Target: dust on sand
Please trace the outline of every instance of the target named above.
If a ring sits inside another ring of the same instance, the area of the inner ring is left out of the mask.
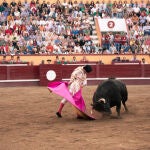
[[[122,106],[121,113],[123,119],[113,119],[105,118],[98,120],[91,121],[83,120],[77,120],[75,114],[74,110],[71,104],[67,103],[62,112],[63,118],[57,118],[55,113],[60,103],[61,97],[49,92],[47,87],[14,87],[0,88],[0,150],[70,150],[98,150],[150,150],[150,111],[149,107],[150,103],[150,85],[131,86],[127,86],[129,93],[129,98],[126,104],[130,112],[127,115],[124,111]],[[83,96],[86,101],[87,107],[90,107],[92,97],[93,93],[96,89],[96,86],[89,86],[83,89]],[[112,109],[113,115],[116,115],[115,108]]]

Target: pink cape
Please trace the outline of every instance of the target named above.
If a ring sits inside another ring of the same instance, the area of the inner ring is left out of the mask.
[[[76,107],[83,112],[86,112],[86,108],[84,100],[81,93],[81,90],[79,90],[73,97],[69,91],[68,87],[68,83],[66,82],[61,82],[57,81],[55,82],[50,82],[48,85],[48,89],[58,95],[61,96],[67,100]]]

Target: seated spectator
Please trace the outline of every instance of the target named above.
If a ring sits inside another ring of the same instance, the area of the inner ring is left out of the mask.
[[[142,64],[148,64],[145,59],[146,58],[142,58],[141,63]]]
[[[124,58],[120,61],[123,62],[129,62],[129,59],[125,58],[127,57],[122,57]]]
[[[8,43],[4,42],[6,43],[3,43],[3,48],[2,46],[3,53],[1,54],[8,55],[10,54],[9,49],[9,47]]]
[[[115,33],[114,40],[114,44],[116,48],[118,53],[120,53],[121,47],[121,36],[118,32],[116,35]]]
[[[150,54],[150,43],[147,43],[147,39],[142,43],[141,47],[142,49],[142,53],[145,54]],[[149,40],[149,42],[150,42],[150,41]]]
[[[0,62],[2,64],[7,64],[8,62],[6,59],[6,55],[3,55],[2,61],[1,59]]]
[[[100,60],[96,63],[100,64],[104,64],[105,63],[101,60]]]
[[[86,34],[84,37],[84,41],[87,42],[87,41],[91,41],[91,38],[89,34]]]
[[[45,44],[44,44],[40,47],[39,52],[36,51],[38,50],[34,48],[34,50],[35,54],[39,53],[40,54],[46,54],[47,53],[46,50]]]
[[[14,15],[14,19],[17,19],[20,15],[20,13],[17,8],[15,8]]]
[[[106,52],[108,54],[118,54],[118,52],[114,44],[111,44],[108,51],[107,49]]]
[[[96,52],[96,47],[94,43],[91,43],[90,48],[90,53],[93,54]]]
[[[127,33],[122,33],[121,38],[121,42],[120,40],[121,45],[125,45],[123,44],[128,43],[128,37]]]
[[[8,6],[8,4],[6,0],[3,0],[2,5],[3,7],[7,8]]]
[[[112,62],[112,63],[115,62],[121,62],[121,61],[120,57],[117,57],[113,59]]]
[[[41,63],[42,65],[46,63],[45,62],[44,60],[41,60]]]
[[[143,25],[141,26],[145,26],[146,22],[146,16],[141,14],[139,18],[139,23]]]
[[[11,58],[8,62],[11,64],[17,63],[16,62],[14,58],[14,55],[11,55]]]
[[[138,53],[137,52],[138,47],[136,43],[132,43],[134,44],[130,45],[130,47],[132,54]]]
[[[5,34],[8,35],[12,35],[13,33],[13,29],[12,29],[8,27],[5,31]]]
[[[10,3],[10,6],[13,8],[15,8],[17,4],[15,1],[16,0],[12,0]]]
[[[150,23],[150,12],[146,17],[146,21],[149,25]],[[149,9],[150,11],[150,8]]]
[[[52,54],[54,49],[53,45],[52,45],[50,41],[46,47],[46,50],[48,54]]]
[[[145,23],[147,24],[143,27],[144,36],[149,35],[150,35],[150,22],[149,23]]]
[[[121,50],[123,54],[125,54],[129,53],[130,46],[126,43],[125,44],[121,46]]]
[[[22,63],[22,59],[21,61],[20,56],[17,56],[16,63]]]
[[[49,58],[47,61],[48,64],[51,64],[51,60]]]
[[[76,44],[74,48],[74,53],[81,53],[82,51],[82,50],[79,44]]]
[[[137,59],[137,58],[136,54],[134,54],[131,59],[131,61],[135,62],[140,60]]]
[[[62,43],[61,38],[60,40],[60,36],[56,36],[58,37],[54,40],[54,44],[59,45]]]
[[[80,60],[80,62],[87,63],[88,62],[88,58],[87,60],[86,56],[82,56],[84,57]]]
[[[73,60],[72,58],[71,63],[77,63],[77,60],[75,56],[73,56]]]
[[[139,18],[136,14],[135,12],[134,14],[131,19],[131,21],[134,23],[132,24],[137,24],[139,22]]]
[[[61,64],[61,62],[58,55],[57,55],[55,60],[54,63],[57,64]]]
[[[66,57],[62,57],[61,64],[68,64],[68,61],[64,58]]]
[[[36,4],[34,0],[31,0],[30,4],[30,8],[32,12],[32,13],[36,13],[37,9],[36,8]]]
[[[129,29],[130,30],[132,28],[133,24],[131,17],[127,16],[126,17],[126,22]],[[131,6],[130,5],[130,7],[131,7]]]
[[[97,54],[101,53],[102,49],[102,48],[98,42],[95,46],[95,53]]]
[[[53,53],[56,54],[62,54],[61,47],[61,45],[57,43],[58,44],[54,44],[53,46],[54,50]]]
[[[29,42],[26,48],[27,48],[28,55],[29,54],[35,54],[34,48],[32,43],[30,42]]]
[[[15,63],[20,64],[30,64],[28,63],[30,62],[26,61],[21,60],[20,56],[17,56]]]

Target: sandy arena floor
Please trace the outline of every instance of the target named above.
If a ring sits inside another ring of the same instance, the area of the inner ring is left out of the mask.
[[[68,102],[63,110],[63,118],[57,118],[55,114],[60,102],[61,98],[52,93],[50,93],[46,87],[18,87],[0,88],[0,150],[150,150],[150,85],[148,86],[140,85],[142,86],[133,86],[129,85],[131,86],[127,86],[129,93],[129,99],[127,103],[126,103],[130,112],[128,114],[124,113],[123,106],[121,111],[122,119],[113,119],[105,118],[98,120],[93,121],[81,120],[77,120],[73,108]],[[97,86],[89,86],[83,89],[83,96],[86,101],[87,107],[90,107],[92,96]],[[116,115],[115,108],[112,109],[114,115]]]

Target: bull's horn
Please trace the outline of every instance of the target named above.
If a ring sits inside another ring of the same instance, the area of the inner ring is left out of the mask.
[[[101,98],[97,101],[106,103],[106,100],[103,98]]]

